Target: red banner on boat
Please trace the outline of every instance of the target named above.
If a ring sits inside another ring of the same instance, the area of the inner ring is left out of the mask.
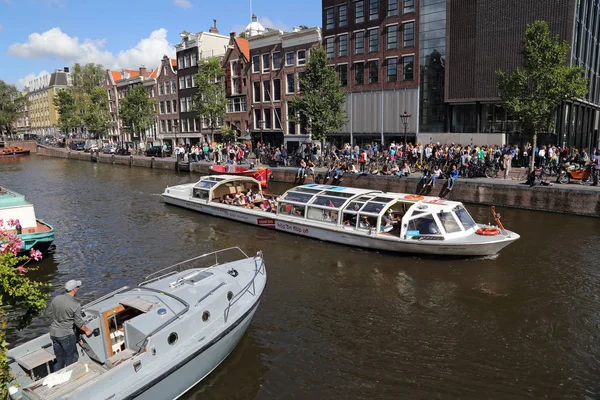
[[[273,225],[274,227],[275,221],[276,220],[269,218],[258,218],[257,221],[258,225]]]

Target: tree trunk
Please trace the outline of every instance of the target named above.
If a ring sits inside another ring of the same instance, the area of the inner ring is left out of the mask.
[[[534,131],[533,138],[533,140],[531,152],[531,159],[529,167],[529,170],[530,174],[533,170],[534,172],[535,164],[536,152],[535,152],[537,145],[537,133],[538,132]]]
[[[214,128],[211,128],[211,143],[215,142],[214,141]]]

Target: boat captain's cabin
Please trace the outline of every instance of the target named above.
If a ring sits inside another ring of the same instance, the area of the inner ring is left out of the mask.
[[[308,184],[291,189],[279,198],[277,211],[278,215],[285,215],[341,226],[345,229],[384,234],[404,238],[418,238],[441,239],[472,232],[476,224],[462,204],[437,198],[408,195],[370,190],[314,184]]]

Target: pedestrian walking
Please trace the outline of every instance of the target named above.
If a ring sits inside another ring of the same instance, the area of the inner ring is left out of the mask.
[[[594,167],[593,174],[593,182],[592,186],[598,186],[599,177],[600,173],[600,149],[595,151],[595,155],[593,161],[593,169]]]
[[[49,308],[48,313],[52,320],[50,327],[50,335],[56,360],[54,370],[56,371],[74,363],[76,359],[77,352],[76,347],[76,338],[74,330],[75,327],[81,330],[88,336],[92,336],[92,331],[85,325],[81,315],[81,304],[74,298],[83,282],[76,280],[69,280],[65,285],[65,293],[58,296],[53,299]]]

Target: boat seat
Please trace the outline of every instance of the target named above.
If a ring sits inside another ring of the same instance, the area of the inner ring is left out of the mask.
[[[131,358],[135,353],[134,351],[128,348],[125,349],[115,354],[106,360],[105,364],[109,369],[113,368],[117,366],[123,362]]]
[[[49,363],[53,361],[56,358],[54,354],[49,351],[45,348],[40,349],[35,351],[27,354],[21,357],[16,359],[16,362],[22,367],[27,370],[29,370],[33,380],[33,370],[38,367],[45,364],[49,375],[51,372]]]

